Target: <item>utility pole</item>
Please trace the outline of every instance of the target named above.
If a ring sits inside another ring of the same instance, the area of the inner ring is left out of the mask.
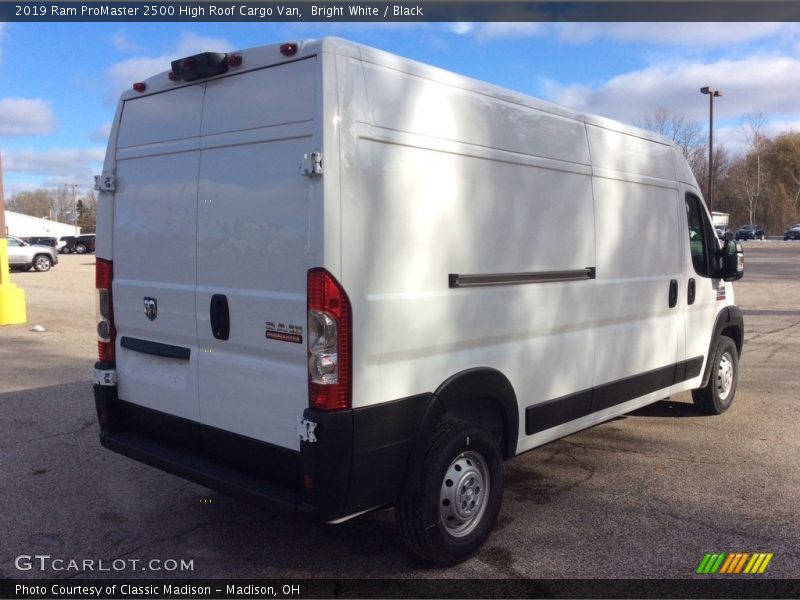
[[[73,209],[74,213],[74,218],[75,236],[79,235],[78,231],[77,220],[78,218],[76,200],[76,188],[80,186],[77,184],[65,183],[64,186],[71,188],[72,196]]]
[[[25,298],[24,291],[10,282],[7,239],[5,220],[5,211],[3,189],[3,181],[1,157],[0,152],[0,325],[4,325],[25,323],[27,319]]]

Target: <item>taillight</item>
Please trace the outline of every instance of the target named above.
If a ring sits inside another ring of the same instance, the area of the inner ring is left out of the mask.
[[[309,388],[309,407],[321,410],[335,410],[351,408],[351,355],[352,321],[350,302],[343,288],[329,272],[321,268],[315,268],[308,271],[307,282],[308,328],[307,333]]]
[[[116,333],[114,328],[112,296],[113,262],[97,257],[96,262],[97,317],[98,353],[99,361],[112,362],[116,359],[114,346]]]

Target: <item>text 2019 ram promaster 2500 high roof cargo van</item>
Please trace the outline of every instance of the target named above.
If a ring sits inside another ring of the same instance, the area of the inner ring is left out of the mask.
[[[393,503],[403,536],[413,553],[438,563],[453,564],[470,557],[486,541],[501,507],[504,459],[687,389],[701,410],[721,414],[734,398],[744,325],[729,282],[742,277],[742,250],[730,239],[721,248],[696,182],[681,153],[668,139],[605,119],[589,116],[349,42],[328,39],[275,45],[226,54],[204,53],[174,61],[171,70],[134,85],[119,102],[98,190],[97,263],[99,357],[94,388],[104,447],[225,492],[282,506],[296,514],[334,522]]]

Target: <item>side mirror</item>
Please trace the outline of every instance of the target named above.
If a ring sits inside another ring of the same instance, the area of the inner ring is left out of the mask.
[[[744,273],[744,258],[742,244],[732,239],[732,234],[726,232],[725,239],[721,252],[721,278],[726,281],[735,281],[741,279]]]

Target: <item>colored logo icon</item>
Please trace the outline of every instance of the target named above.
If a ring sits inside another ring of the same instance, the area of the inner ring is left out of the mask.
[[[730,553],[718,552],[720,553],[706,553],[696,570],[696,574],[763,574],[774,555],[773,553],[748,553],[744,552]]]

